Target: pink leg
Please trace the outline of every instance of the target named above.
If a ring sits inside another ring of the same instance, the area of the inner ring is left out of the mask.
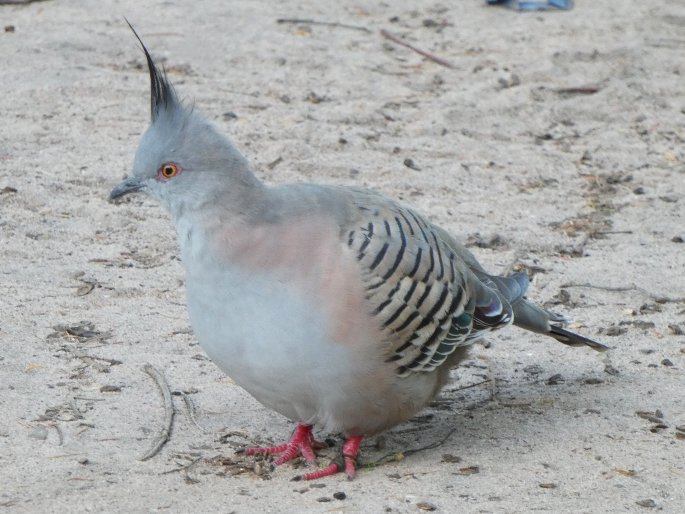
[[[358,455],[360,446],[363,436],[355,436],[350,438],[344,443],[342,452],[344,460],[344,470],[348,480],[354,479],[356,472],[356,459]],[[324,477],[331,476],[341,471],[341,465],[337,463],[333,463],[328,466],[312,472],[303,475],[298,479],[305,480],[316,480]]]
[[[314,449],[326,448],[327,444],[316,441],[312,435],[312,425],[299,424],[288,442],[277,446],[261,448],[249,448],[244,451],[245,455],[267,455],[280,454],[273,463],[276,467],[277,466],[294,459],[302,455],[308,463],[314,463],[316,458]]]

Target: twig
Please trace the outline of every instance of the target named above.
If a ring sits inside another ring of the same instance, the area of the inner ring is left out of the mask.
[[[86,354],[74,353],[74,357],[84,360],[102,361],[112,366],[122,364],[122,361],[115,359],[100,357]]]
[[[458,428],[453,428],[455,429],[450,430],[446,436],[442,439],[436,442],[430,444],[426,446],[407,450],[401,453],[403,457],[405,457],[419,452],[436,448],[444,444],[452,435]],[[380,458],[374,462],[364,467],[370,467],[375,466],[383,462],[394,460],[398,454],[396,453],[392,453],[384,456]]]
[[[489,381],[489,388],[490,396],[489,401],[494,402],[498,402],[497,393],[497,379],[494,371],[492,366],[488,366],[486,372],[489,377],[487,380]]]
[[[186,465],[176,468],[162,472],[159,474],[164,475],[182,471],[186,471],[188,470],[201,460],[202,460],[202,456],[196,458]]]
[[[474,383],[466,386],[460,387],[456,389],[450,390],[450,392],[462,391],[463,390],[468,389],[479,386],[483,384],[491,382],[491,379],[485,379],[480,382]]]
[[[198,429],[204,433],[208,433],[206,429],[200,425],[196,418],[195,406],[190,396],[182,391],[178,392],[183,399],[188,411],[189,418]]]
[[[390,33],[383,28],[380,32],[382,36],[400,45],[410,49],[415,52],[432,61],[438,64],[449,68],[453,68],[452,64],[446,60],[414,46],[408,43],[396,36]]]
[[[633,284],[632,286],[623,286],[615,287],[595,285],[587,283],[567,283],[560,286],[562,288],[569,288],[571,287],[596,289],[605,291],[616,292],[637,291],[642,293],[649,297],[657,303],[685,303],[685,297],[675,298],[662,296],[654,294],[644,289]]]
[[[174,410],[170,390],[165,378],[159,371],[150,364],[146,364],[142,370],[151,377],[156,383],[163,397],[163,404],[165,416],[165,423],[150,449],[143,455],[138,459],[144,461],[149,459],[157,454],[170,437],[174,414]]]
[[[368,33],[372,31],[364,27],[353,25],[345,24],[337,22],[330,22],[318,21],[310,19],[288,18],[280,18],[276,20],[278,24],[283,24],[287,23],[300,24],[319,25],[333,27],[344,28],[361,31]]]
[[[594,84],[587,84],[589,85],[577,86],[565,87],[555,89],[556,93],[563,95],[589,95],[594,94],[601,90],[602,85]]]
[[[44,0],[0,0],[0,5],[7,4],[26,4],[34,2],[42,1],[46,1]]]
[[[279,155],[276,159],[266,165],[269,170],[273,170],[277,165],[283,161],[283,158],[280,156]]]

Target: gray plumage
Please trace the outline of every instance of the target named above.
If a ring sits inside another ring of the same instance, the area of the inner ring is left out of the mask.
[[[466,355],[466,350],[479,336],[510,324],[555,338],[562,343],[604,350],[604,345],[563,329],[564,318],[537,307],[524,299],[529,280],[523,273],[501,278],[487,274],[470,252],[442,230],[411,209],[380,194],[365,189],[307,184],[267,186],[256,178],[243,155],[204,118],[181,103],[171,85],[143,46],[151,77],[151,124],[142,138],[134,161],[133,174],[111,192],[112,200],[139,189],[160,201],[170,212],[175,222],[187,278],[188,309],[196,336],[213,361],[259,401],[304,426],[316,425],[360,440],[406,420],[433,399],[448,378],[448,371]]]

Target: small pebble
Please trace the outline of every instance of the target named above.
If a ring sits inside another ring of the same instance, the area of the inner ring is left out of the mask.
[[[606,366],[605,364],[604,372],[613,376],[615,376],[619,375],[619,371],[613,366],[611,364],[607,364]]]
[[[330,502],[332,501],[332,499],[328,497],[320,497],[315,501],[323,503]]]
[[[640,313],[658,312],[662,312],[662,308],[657,304],[651,304],[647,303],[649,304],[643,304],[639,309]]]
[[[438,510],[436,506],[428,502],[418,502],[416,505],[418,509],[425,511],[433,511]]]
[[[615,326],[610,326],[605,330],[605,334],[608,336],[616,336],[624,334],[627,332],[627,329],[623,327]]]
[[[416,171],[420,171],[421,168],[417,166],[415,162],[410,158],[406,158],[403,162],[404,165],[409,168]]]
[[[310,91],[308,95],[306,96],[305,100],[313,104],[318,104],[326,100],[327,100],[326,97],[320,95],[315,92],[311,91]]]
[[[656,502],[652,499],[643,499],[645,500],[640,500],[636,501],[636,504],[642,507],[651,508],[655,508],[656,506]]]
[[[515,74],[511,74],[510,77],[499,77],[498,82],[499,89],[505,89],[514,87],[520,85],[521,83],[519,76]],[[544,135],[547,136],[547,134]]]
[[[89,464],[89,459],[85,458],[80,458],[78,461],[78,463],[82,465],[86,465]]]
[[[561,374],[555,374],[553,375],[547,379],[546,384],[549,385],[556,385],[564,382],[565,380]]]
[[[658,423],[662,421],[662,418],[658,418],[656,414],[661,413],[663,417],[663,414],[658,410],[654,412],[650,411],[636,411],[636,415],[641,418],[649,421],[654,423]]]
[[[557,484],[553,483],[541,483],[540,482],[539,487],[546,489],[553,489],[557,488]]]
[[[468,475],[477,474],[481,471],[480,470],[478,466],[470,466],[468,467],[460,468],[458,474],[461,475]]]
[[[584,384],[593,385],[599,384],[603,383],[603,379],[602,381],[601,379],[592,377],[593,378],[588,378],[583,381]]]
[[[533,365],[529,365],[524,367],[523,370],[525,373],[533,375],[541,374],[544,370],[540,365],[534,364]]]
[[[685,335],[685,333],[681,327],[679,325],[675,324],[669,324],[668,327],[671,334],[676,335]]]
[[[661,361],[661,364],[664,366],[670,367],[674,365],[672,361],[670,359],[666,358]]]
[[[346,493],[340,491],[333,494],[333,498],[337,500],[341,500],[341,501],[346,499]]]
[[[632,325],[637,328],[644,330],[647,330],[655,328],[655,323],[647,321],[639,320],[632,320],[628,321],[623,321],[619,322],[619,325]]]

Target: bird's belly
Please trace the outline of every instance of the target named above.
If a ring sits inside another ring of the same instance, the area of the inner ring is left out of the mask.
[[[359,370],[353,369],[350,348],[334,340],[332,327],[336,322],[310,298],[296,289],[285,278],[249,273],[224,268],[218,273],[204,273],[199,277],[189,276],[187,284],[188,308],[194,331],[201,345],[213,361],[237,383],[264,405],[294,420],[305,422],[318,422],[326,402],[332,400],[331,395],[340,394],[330,386],[332,380],[336,382],[335,388],[339,391],[352,381]]]

